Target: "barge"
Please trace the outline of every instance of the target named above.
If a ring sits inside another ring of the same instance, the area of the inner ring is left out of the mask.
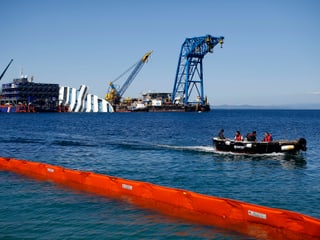
[[[115,112],[206,112],[210,111],[210,106],[206,98],[204,105],[200,101],[196,103],[191,103],[186,105],[182,103],[172,103],[171,99],[172,95],[171,93],[159,92],[149,92],[147,93],[143,93],[141,97],[137,98],[125,98],[117,104],[114,105]]]

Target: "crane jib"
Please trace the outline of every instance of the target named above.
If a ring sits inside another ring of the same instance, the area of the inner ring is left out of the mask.
[[[4,75],[9,67],[13,61],[13,59],[11,59],[11,60],[7,66],[4,70],[0,77],[0,81]]]
[[[153,51],[150,51],[145,54],[139,61],[134,64],[117,78],[112,82],[109,83],[110,87],[105,99],[115,104],[120,101],[120,100],[123,95],[135,78],[141,69],[144,64],[147,60]],[[130,71],[131,70],[132,70],[125,82],[118,88],[115,87],[113,83],[121,78]]]

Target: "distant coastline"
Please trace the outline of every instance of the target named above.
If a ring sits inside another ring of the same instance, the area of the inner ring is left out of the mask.
[[[244,110],[249,109],[247,110],[254,109],[256,110],[261,109],[268,109],[273,110],[271,109],[286,110],[320,110],[320,103],[311,103],[307,104],[297,104],[277,105],[231,105],[226,105],[228,104],[222,105],[211,105],[211,108],[212,110],[217,109],[242,109]]]

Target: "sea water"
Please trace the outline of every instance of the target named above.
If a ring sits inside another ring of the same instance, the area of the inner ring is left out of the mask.
[[[208,195],[229,198],[266,206],[294,211],[320,219],[320,110],[213,110],[206,113],[60,113],[0,114],[2,128],[0,136],[1,143],[0,156],[48,163],[68,168],[95,172],[133,180],[145,181],[165,186],[184,189]],[[245,235],[212,226],[206,226],[165,215],[149,209],[144,209],[122,200],[112,199],[68,188],[49,181],[40,181],[10,172],[0,171],[0,239],[238,239],[249,239]],[[232,154],[221,154],[215,151],[212,144],[212,137],[216,136],[221,128],[225,128],[225,136],[233,138],[237,129],[243,134],[256,130],[258,139],[262,139],[265,131],[271,132],[274,139],[294,139],[302,137],[307,139],[307,152],[294,156],[289,156],[278,154],[252,156]]]

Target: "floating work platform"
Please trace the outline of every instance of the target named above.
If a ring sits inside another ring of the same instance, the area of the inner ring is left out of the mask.
[[[180,102],[174,103],[171,100],[172,93],[156,92],[150,92],[142,94],[141,98],[126,98],[121,102],[119,104],[115,104],[114,107],[115,112],[206,112],[210,111],[210,107],[209,103],[201,104],[200,102],[191,104],[191,103],[186,105]]]
[[[34,83],[33,78],[29,79],[26,75],[19,78],[15,79],[10,83],[2,84],[2,91],[0,101],[0,112],[12,113],[13,112],[113,112],[113,107],[109,102],[95,95],[88,93],[88,87],[85,85],[81,85],[79,89],[61,86],[59,84],[45,83]]]
[[[167,104],[169,105],[155,106],[133,107],[131,106],[114,106],[115,112],[206,112],[210,111],[210,106],[208,105],[203,106],[201,105],[193,105],[187,106],[171,104]]]
[[[142,207],[156,210],[166,214],[203,224],[218,227],[245,234],[252,237],[263,239],[320,239],[320,219],[291,211],[261,206],[230,199],[205,195],[185,190],[161,186],[146,182],[129,180],[121,178],[83,171],[69,169],[58,166],[37,162],[0,157],[0,170],[11,171],[41,180],[48,180],[74,188],[83,190],[109,197],[117,198]]]

